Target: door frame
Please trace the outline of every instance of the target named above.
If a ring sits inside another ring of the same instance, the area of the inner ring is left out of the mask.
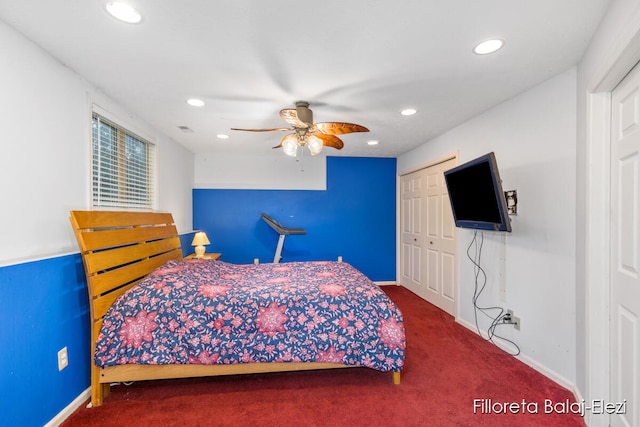
[[[609,332],[610,298],[610,217],[609,212],[611,179],[610,175],[611,119],[611,99],[612,91],[640,59],[640,20],[637,16],[610,50],[611,54],[604,58],[599,72],[587,83],[585,145],[586,143],[585,174],[585,209],[586,215],[584,231],[578,228],[577,232],[585,231],[584,243],[585,313],[586,384],[585,397],[588,402],[594,399],[608,399],[610,395],[610,336]],[[589,425],[608,425],[609,417],[585,414]]]
[[[401,256],[402,233],[401,226],[401,207],[402,201],[401,196],[401,177],[412,173],[451,160],[455,160],[459,165],[459,151],[457,150],[442,156],[401,171],[397,171],[396,182],[396,281],[397,285],[401,286],[400,282],[402,261]],[[458,320],[459,304],[457,296],[459,293],[457,275],[454,285],[454,292],[456,296],[456,300],[454,306],[454,318]],[[458,253],[459,245],[456,240],[456,253]]]

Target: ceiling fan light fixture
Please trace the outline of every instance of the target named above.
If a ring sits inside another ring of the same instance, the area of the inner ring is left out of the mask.
[[[316,136],[312,135],[308,137],[307,141],[307,145],[311,154],[315,156],[321,152],[323,147],[323,141],[319,138]]]
[[[379,143],[379,141],[377,140],[371,140],[367,141],[367,144],[371,146],[378,145]]]
[[[285,154],[291,157],[295,157],[297,153],[298,144],[298,140],[296,136],[296,135],[293,134],[286,136],[282,143],[283,150]]]
[[[105,4],[105,7],[109,14],[110,14],[117,19],[123,22],[133,24],[141,22],[142,18],[140,13],[134,8],[128,4],[118,1],[110,1]]]

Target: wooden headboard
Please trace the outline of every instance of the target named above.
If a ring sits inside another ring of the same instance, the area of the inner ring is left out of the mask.
[[[123,293],[132,287],[152,271],[172,259],[182,259],[180,241],[171,213],[133,212],[85,211],[70,211],[70,218],[79,246],[85,270],[89,295],[91,315],[92,353],[99,333],[103,317],[113,302]]]

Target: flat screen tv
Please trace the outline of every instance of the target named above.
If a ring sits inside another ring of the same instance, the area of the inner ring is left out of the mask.
[[[445,179],[448,191],[455,223],[457,227],[474,229],[511,232],[510,220],[507,211],[507,205],[494,153],[489,153],[444,172]]]

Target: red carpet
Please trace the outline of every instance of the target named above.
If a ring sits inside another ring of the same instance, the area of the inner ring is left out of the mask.
[[[580,415],[558,412],[574,400],[571,393],[455,322],[452,317],[400,287],[388,286],[383,288],[404,313],[407,338],[407,356],[401,384],[395,387],[391,382],[391,375],[362,368],[324,371],[266,374],[226,377],[138,382],[130,386],[116,386],[102,406],[90,409],[80,408],[63,423],[63,427],[86,426],[356,426],[585,426]],[[545,400],[556,406],[556,411],[546,411]]]

